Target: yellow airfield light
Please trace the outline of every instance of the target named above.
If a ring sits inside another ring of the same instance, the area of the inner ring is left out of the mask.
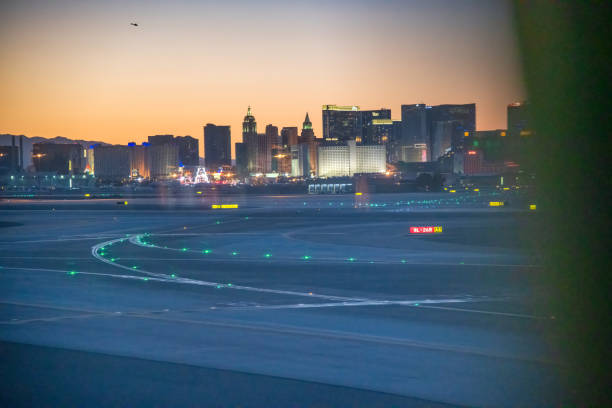
[[[491,201],[490,203],[489,201],[489,205],[492,207],[495,207],[504,206],[504,202]]]
[[[239,207],[239,205],[237,204],[215,204],[211,205],[212,210],[213,209],[235,209]]]

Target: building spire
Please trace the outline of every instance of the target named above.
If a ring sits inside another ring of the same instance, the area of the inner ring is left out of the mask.
[[[252,116],[251,111],[251,107],[249,104],[247,112],[247,116]]]
[[[307,112],[306,115],[305,119],[303,123],[303,129],[312,129],[312,124],[309,118],[309,116]]]

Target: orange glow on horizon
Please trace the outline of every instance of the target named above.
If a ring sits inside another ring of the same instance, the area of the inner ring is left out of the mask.
[[[215,3],[178,0],[145,7],[146,3],[138,0],[127,4],[110,2],[84,2],[82,7],[72,7],[70,2],[17,2],[0,13],[0,33],[5,41],[0,49],[1,67],[3,105],[0,114],[0,132],[51,138],[57,136],[116,144],[141,143],[154,134],[192,135],[200,140],[200,153],[203,157],[203,127],[208,123],[231,126],[232,146],[241,140],[241,122],[250,104],[261,134],[267,125],[300,127],[308,111],[316,137],[322,137],[321,108],[322,104],[357,105],[364,109],[391,108],[393,119],[400,120],[400,105],[424,102],[430,105],[453,103],[477,103],[477,129],[498,129],[506,127],[506,107],[510,102],[525,99],[508,6],[482,3],[474,13],[468,6],[449,2],[444,13],[426,2],[408,7],[400,1],[397,7],[373,7],[357,2],[349,8],[342,2],[298,4],[268,1]],[[138,21],[139,27],[130,26],[129,21]],[[493,26],[497,35],[489,35]]]

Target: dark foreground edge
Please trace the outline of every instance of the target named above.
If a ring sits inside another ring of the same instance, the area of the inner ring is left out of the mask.
[[[147,407],[358,407],[447,408],[451,405],[389,394],[364,390],[241,372],[114,356],[102,354],[6,342],[0,342],[0,406],[5,407]]]

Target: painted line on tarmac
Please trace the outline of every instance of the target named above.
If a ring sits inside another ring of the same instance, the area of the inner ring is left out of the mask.
[[[141,269],[134,269],[111,261],[105,258],[98,253],[99,250],[107,246],[116,244],[128,240],[132,241],[138,235],[127,238],[121,238],[103,242],[93,246],[91,252],[95,258],[105,263],[121,269],[128,270],[132,273],[136,271],[143,274],[161,279],[166,281],[180,283],[220,288],[225,288],[229,289],[250,291],[255,292],[297,296],[322,299],[342,301],[370,301],[370,299],[362,298],[353,298],[319,294],[308,292],[302,292],[282,290],[255,287],[229,284],[178,277],[173,277],[170,275],[152,272]]]
[[[444,303],[464,303],[487,300],[492,301],[497,299],[481,299],[477,300],[471,297],[445,299],[441,301],[428,299],[412,300],[381,300],[362,298],[351,298],[317,294],[310,292],[304,292],[286,291],[237,285],[228,286],[220,283],[181,278],[171,278],[170,276],[162,274],[153,274],[153,276],[161,277],[168,281],[218,287],[220,285],[225,288],[277,294],[290,295],[340,301],[331,303],[321,304],[302,304],[284,305],[254,306],[253,309],[280,309],[284,308],[291,309],[326,307],[371,306],[399,305],[410,306],[416,306],[421,304]],[[528,318],[531,319],[545,319],[545,317],[500,312],[478,311],[474,309],[448,308],[444,310],[460,312],[461,311],[468,311],[474,313],[482,313],[502,316]],[[98,254],[97,250],[111,243],[119,242],[124,242],[126,238],[106,242],[93,247],[92,252],[96,258],[114,266],[123,268],[127,270],[134,271],[131,268],[111,262]],[[168,248],[164,248],[151,244],[145,244],[141,242],[142,235],[135,235],[128,238],[129,242],[139,246],[148,248],[169,249],[180,251],[180,249]],[[141,273],[151,274],[151,272],[140,270]],[[432,308],[434,306],[423,306]]]

